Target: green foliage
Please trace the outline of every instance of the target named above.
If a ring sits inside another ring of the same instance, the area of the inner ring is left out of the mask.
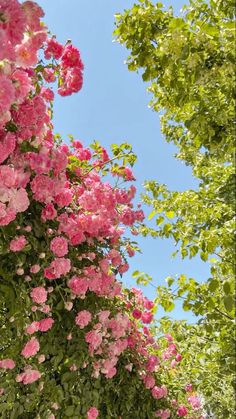
[[[235,342],[234,328],[235,302],[234,270],[235,188],[235,169],[234,165],[235,147],[234,141],[235,127],[235,75],[234,71],[235,53],[234,43],[235,39],[234,5],[232,1],[198,0],[190,0],[189,6],[184,7],[182,15],[175,17],[172,8],[166,11],[160,3],[154,4],[147,0],[142,0],[130,10],[116,16],[116,25],[115,36],[120,43],[125,45],[130,52],[127,62],[130,71],[142,71],[142,77],[145,82],[150,82],[148,89],[152,95],[151,106],[156,111],[161,112],[161,121],[162,131],[167,141],[175,144],[178,150],[176,157],[192,168],[192,172],[197,181],[197,188],[184,191],[169,191],[167,186],[151,180],[145,184],[146,192],[143,196],[143,201],[152,208],[148,219],[155,219],[156,227],[143,226],[141,230],[144,236],[150,234],[154,237],[172,238],[177,248],[174,255],[179,253],[182,258],[193,258],[198,255],[206,263],[210,264],[211,277],[205,281],[187,278],[183,274],[178,278],[167,278],[167,286],[157,288],[156,302],[167,311],[173,310],[176,300],[182,301],[184,310],[191,310],[201,318],[199,324],[191,327],[177,322],[172,326],[177,335],[183,332],[189,349],[189,363],[192,367],[192,377],[198,372],[197,384],[206,401],[207,409],[212,411],[218,417],[235,417],[232,394],[233,362]],[[224,390],[225,401],[221,394],[222,386]]]

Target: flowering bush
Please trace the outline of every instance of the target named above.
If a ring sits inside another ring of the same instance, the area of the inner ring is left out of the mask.
[[[113,155],[109,156],[105,149],[96,142],[88,149],[72,137],[70,146],[53,134],[52,111],[55,85],[48,85],[57,81],[57,93],[65,97],[82,89],[83,65],[78,49],[69,43],[63,46],[54,37],[48,38],[47,29],[39,19],[45,14],[35,2],[27,1],[21,4],[16,0],[0,0],[0,37],[1,41],[0,88],[0,250],[1,254],[0,277],[0,326],[1,330],[0,355],[0,416],[6,418],[106,418],[200,417],[201,405],[194,393],[181,392],[168,383],[169,372],[179,365],[181,357],[171,336],[163,336],[156,342],[148,325],[153,321],[154,304],[137,289],[125,290],[117,277],[128,269],[127,257],[134,254],[135,244],[122,237],[126,227],[130,227],[135,235],[135,226],[145,218],[141,209],[135,209],[132,203],[135,193],[135,186],[119,187],[119,180],[127,182],[135,180],[128,164],[134,164],[135,157],[127,144],[113,147]],[[108,181],[112,175],[116,181],[113,187]],[[38,58],[39,49],[44,55],[44,60]]]

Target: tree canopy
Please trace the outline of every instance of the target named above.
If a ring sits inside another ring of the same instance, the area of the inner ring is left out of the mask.
[[[141,71],[143,81],[149,82],[148,90],[152,95],[151,106],[154,111],[160,112],[162,131],[167,141],[175,144],[177,148],[176,157],[192,168],[192,172],[197,182],[197,188],[183,191],[171,191],[164,185],[155,180],[145,182],[146,192],[143,196],[143,201],[152,208],[149,218],[156,219],[156,229],[146,224],[140,229],[144,235],[150,234],[155,237],[172,238],[176,247],[182,258],[194,258],[197,254],[206,263],[210,264],[211,278],[188,278],[183,274],[177,278],[167,277],[167,287],[157,286],[157,295],[156,302],[164,307],[166,311],[172,311],[176,299],[182,301],[184,310],[190,310],[201,318],[196,327],[176,322],[172,326],[183,343],[184,340],[191,355],[187,362],[192,366],[192,373],[197,375],[198,387],[203,395],[208,412],[212,412],[218,417],[234,417],[235,413],[233,390],[235,364],[234,355],[235,341],[234,326],[235,302],[234,273],[235,187],[235,77],[234,69],[235,55],[235,16],[234,1],[191,0],[188,6],[184,7],[181,16],[174,16],[172,7],[165,11],[161,3],[155,4],[147,0],[141,0],[130,9],[116,16],[116,26],[115,35],[118,42],[126,46],[129,51],[127,62],[130,71]],[[224,397],[220,396],[223,387]]]

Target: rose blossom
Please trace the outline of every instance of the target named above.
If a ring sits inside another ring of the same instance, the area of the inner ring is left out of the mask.
[[[33,301],[34,302],[38,304],[42,304],[46,302],[47,298],[47,292],[45,288],[43,287],[36,287],[32,289],[30,295]]]
[[[61,257],[65,256],[68,252],[68,241],[63,237],[56,237],[51,241],[50,245],[50,249],[57,257]]]
[[[52,325],[53,325],[54,321],[53,319],[49,317],[50,318],[46,318],[39,321],[39,331],[44,332],[49,331],[47,330],[51,329]]]
[[[27,241],[24,235],[20,235],[22,236],[17,236],[16,238],[12,239],[9,246],[11,251],[16,252],[20,251],[24,248]]]
[[[4,360],[0,360],[0,368],[7,369],[13,369],[15,366],[15,362],[11,359],[2,359]]]
[[[100,412],[96,409],[98,408],[92,407],[87,411],[87,419],[96,419],[98,417],[99,413]]]
[[[36,264],[34,266],[33,264],[30,268],[30,272],[32,273],[36,273],[35,274],[39,272],[40,268],[40,265]]]
[[[170,418],[170,414],[171,414],[169,409],[165,409],[167,410],[158,410],[155,414],[155,416],[159,417],[161,419],[166,419]]]
[[[167,388],[164,386],[160,387],[154,386],[152,389],[152,396],[156,399],[160,399],[167,396]]]
[[[177,415],[181,417],[183,417],[187,415],[188,414],[188,410],[184,405],[180,405],[177,411]]]
[[[75,320],[77,326],[78,325],[81,329],[83,328],[89,324],[92,318],[92,316],[90,312],[86,310],[83,310],[78,313]]]
[[[41,376],[40,372],[38,370],[34,370],[29,368],[26,368],[24,372],[16,376],[16,380],[17,382],[21,382],[26,385],[26,384],[30,384],[34,382],[40,378]]]
[[[33,322],[28,326],[27,327],[25,330],[26,333],[28,334],[32,334],[38,331],[39,329],[39,322],[35,321]]]
[[[21,352],[21,355],[26,358],[33,356],[39,351],[40,347],[38,340],[34,337],[28,341],[24,347]]]
[[[147,324],[151,323],[151,322],[153,318],[153,314],[149,312],[145,312],[143,313],[142,314],[141,319],[143,322],[143,323]]]

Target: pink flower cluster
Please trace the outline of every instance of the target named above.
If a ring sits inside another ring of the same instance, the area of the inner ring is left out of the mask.
[[[26,367],[24,371],[16,376],[16,381],[25,385],[34,383],[36,381],[41,377],[41,373],[37,370],[32,369],[28,367],[28,368]]]

